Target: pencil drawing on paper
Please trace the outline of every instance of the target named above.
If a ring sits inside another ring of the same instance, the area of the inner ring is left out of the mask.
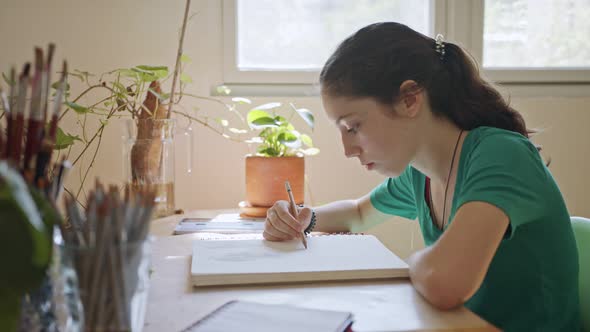
[[[210,260],[219,261],[231,261],[235,262],[260,260],[275,259],[283,257],[280,252],[257,251],[259,252],[245,251],[240,252],[234,252],[220,253],[217,255],[210,257]]]

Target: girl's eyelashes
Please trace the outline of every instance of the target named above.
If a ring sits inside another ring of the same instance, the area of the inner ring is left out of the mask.
[[[356,123],[346,128],[347,133],[349,133],[356,134],[358,131],[358,127],[359,129],[360,124]]]

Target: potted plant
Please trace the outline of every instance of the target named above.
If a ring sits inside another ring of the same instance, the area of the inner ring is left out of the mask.
[[[312,112],[303,108],[296,108],[293,104],[289,104],[291,112],[289,119],[280,113],[282,104],[275,102],[254,107],[247,113],[247,122],[249,127],[256,135],[247,141],[258,144],[255,154],[247,155],[245,159],[246,187],[246,201],[240,203],[241,214],[257,217],[265,217],[267,209],[278,200],[287,200],[288,198],[285,188],[285,181],[289,181],[293,191],[294,198],[297,204],[303,203],[304,197],[305,171],[305,155],[316,155],[320,151],[313,146],[312,140],[309,135],[299,132],[292,123],[293,116],[297,114],[310,129],[314,129],[314,118]]]

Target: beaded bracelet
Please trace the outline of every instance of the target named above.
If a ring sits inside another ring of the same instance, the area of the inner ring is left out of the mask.
[[[316,224],[316,215],[315,211],[312,210],[312,214],[310,223],[306,229],[304,231],[305,234],[310,234],[313,230]]]

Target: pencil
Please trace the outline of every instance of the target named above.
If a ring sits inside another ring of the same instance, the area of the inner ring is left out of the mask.
[[[297,207],[292,193],[291,188],[289,181],[285,181],[285,185],[289,199],[290,204],[291,212],[296,219],[298,214],[297,210]],[[304,246],[306,250],[308,246],[307,243],[307,237],[304,231],[301,232],[301,238]]]

